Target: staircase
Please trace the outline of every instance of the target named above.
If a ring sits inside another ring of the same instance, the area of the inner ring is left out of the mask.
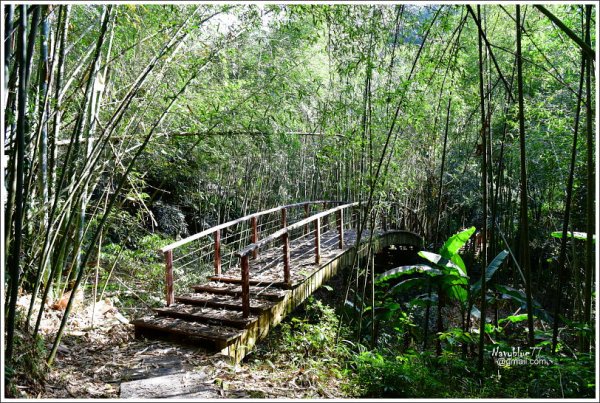
[[[215,350],[223,350],[235,343],[250,326],[257,323],[259,319],[278,303],[282,301],[290,291],[277,287],[266,288],[259,286],[250,286],[250,313],[249,317],[244,317],[242,302],[242,288],[239,284],[221,281],[211,281],[205,284],[192,286],[189,293],[175,297],[175,303],[167,307],[153,309],[156,316],[149,316],[131,322],[135,327],[136,339],[142,336],[166,338],[175,341],[199,344]]]

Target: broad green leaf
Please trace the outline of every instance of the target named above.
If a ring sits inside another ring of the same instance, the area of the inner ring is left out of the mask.
[[[508,251],[503,250],[496,256],[488,266],[486,270],[485,276],[486,282],[489,282],[498,268],[499,268],[504,260],[508,255]],[[478,293],[481,289],[481,278],[472,286],[471,291],[473,293]]]
[[[377,278],[376,283],[382,282],[405,275],[417,273],[426,273],[430,275],[438,275],[442,274],[440,270],[431,267],[427,265],[421,264],[405,266],[400,266],[389,270],[383,273]]]
[[[498,291],[502,293],[503,298],[508,299],[512,299],[526,306],[526,297],[524,292],[520,290],[517,290],[509,286],[502,285],[498,284],[495,287]]]
[[[451,299],[465,303],[468,299],[468,294],[467,292],[468,282],[466,277],[445,276],[442,281],[443,281],[442,286],[446,293]]]
[[[583,232],[578,232],[568,231],[567,233],[567,237],[582,240],[587,240],[587,233]],[[562,238],[562,231],[556,231],[551,233],[551,236],[557,238]],[[596,239],[595,235],[592,235],[592,236],[594,243]]]
[[[463,260],[459,254],[456,254],[452,256],[451,261],[456,264],[459,268],[461,268],[464,274],[465,274],[466,276],[467,272],[466,266]]]
[[[440,249],[439,253],[447,259],[451,259],[455,255],[458,253],[459,249],[463,247],[475,231],[475,227],[473,226],[456,234],[450,237],[444,244]]]
[[[421,251],[417,253],[422,257],[431,262],[439,266],[444,267],[450,269],[455,269],[461,276],[466,277],[466,273],[457,265],[453,262],[446,258],[440,255],[430,252],[425,251]],[[445,274],[449,274],[446,271]]]
[[[527,309],[527,302],[525,293],[521,290],[517,290],[509,286],[499,284],[494,287],[501,293],[502,293],[502,297],[506,299],[511,299],[521,304],[521,309]],[[543,309],[539,302],[538,303],[535,299],[532,301],[533,305],[533,312],[534,316],[546,322],[551,322],[552,318],[547,311]]]

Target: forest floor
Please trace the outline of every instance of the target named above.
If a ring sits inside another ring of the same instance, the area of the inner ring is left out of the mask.
[[[42,382],[32,382],[29,376],[16,379],[18,397],[33,398],[117,398],[122,397],[155,398],[163,397],[196,398],[326,398],[344,397],[342,381],[334,377],[326,380],[320,379],[308,371],[261,357],[260,353],[252,354],[244,361],[234,366],[226,357],[195,347],[160,341],[134,338],[134,329],[108,298],[95,305],[94,326],[90,327],[92,307],[80,303],[71,316],[53,365],[46,372]],[[40,329],[45,341],[46,351],[50,351],[53,336],[58,328],[63,312],[46,307]],[[24,308],[28,305],[28,297],[22,297],[18,304]],[[144,382],[150,382],[153,387],[144,389]]]

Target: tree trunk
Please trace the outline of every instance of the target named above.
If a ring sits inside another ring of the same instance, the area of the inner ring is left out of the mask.
[[[481,296],[480,323],[478,367],[479,372],[483,374],[484,362],[484,350],[486,315],[487,302],[486,299],[486,279],[485,275],[487,264],[487,192],[488,188],[487,179],[487,124],[485,104],[484,81],[484,75],[483,71],[484,67],[482,36],[479,30],[478,40],[479,62],[479,80],[481,119],[482,163],[482,181],[481,185],[483,198],[482,203],[482,245],[481,268]],[[478,20],[481,21],[480,6],[477,5]]]
[[[26,74],[27,67],[26,60],[27,11],[25,5],[19,5],[19,28],[17,50],[19,61],[18,108],[18,117],[15,143],[16,151],[16,186],[14,224],[14,241],[12,242],[8,261],[9,285],[8,289],[10,293],[8,312],[6,320],[6,342],[5,359],[8,364],[12,363],[13,348],[16,317],[16,307],[21,266],[20,255],[21,251],[23,213],[23,203],[24,157],[26,122],[27,87]]]
[[[561,240],[558,263],[558,282],[555,293],[555,303],[552,342],[552,352],[555,353],[557,344],[558,334],[563,288],[567,271],[566,264],[567,235],[570,216],[576,158],[577,152],[577,143],[582,97],[583,81],[586,63],[585,55],[582,52],[582,57],[580,75],[580,80],[577,103],[574,126],[573,143],[571,153],[570,169],[566,189],[566,197]],[[575,243],[575,238],[570,241]],[[574,287],[579,287],[576,283]]]
[[[522,266],[524,269],[526,282],[525,287],[527,305],[528,325],[528,342],[531,347],[535,345],[534,332],[532,295],[531,278],[531,268],[529,252],[528,216],[527,197],[527,180],[526,159],[525,136],[525,127],[522,66],[521,41],[521,24],[520,5],[516,5],[516,31],[517,54],[516,52],[517,64],[518,100],[519,106],[518,110],[519,128],[520,152],[520,216],[521,254]]]
[[[595,212],[594,208],[595,196],[594,163],[594,142],[593,125],[594,117],[592,107],[593,100],[591,90],[591,69],[593,62],[592,57],[588,57],[585,74],[586,78],[586,120],[587,142],[587,181],[586,210],[587,214],[586,227],[587,234],[586,247],[585,279],[584,292],[584,322],[590,326],[592,322],[592,297],[593,281],[594,261],[593,250],[595,227],[594,222]],[[591,19],[592,5],[586,5],[586,31],[585,38],[587,46],[591,45],[590,35],[591,27]],[[583,345],[585,353],[589,351],[590,345],[589,340],[586,338]]]

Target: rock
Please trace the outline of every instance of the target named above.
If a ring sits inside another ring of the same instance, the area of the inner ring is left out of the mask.
[[[121,384],[120,398],[127,399],[145,399],[174,398],[183,399],[194,398],[211,399],[220,397],[219,391],[211,385],[207,384],[207,375],[202,372],[188,372],[188,373],[163,376],[126,382]]]

